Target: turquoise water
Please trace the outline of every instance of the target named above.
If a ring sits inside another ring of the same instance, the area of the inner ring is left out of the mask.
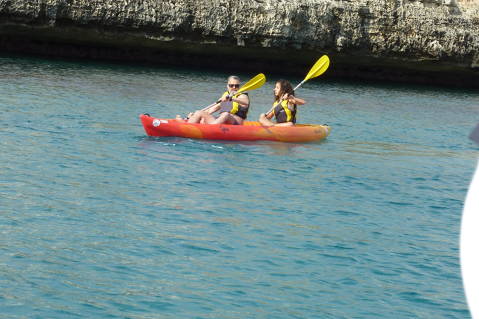
[[[458,244],[462,206],[478,155],[478,148],[466,137],[478,121],[479,97],[477,93],[434,88],[328,82],[320,78],[308,82],[297,93],[309,103],[300,109],[298,122],[331,124],[333,131],[325,142],[309,144],[235,143],[174,138],[147,138],[137,116],[142,113],[169,118],[212,103],[223,91],[227,74],[179,69],[164,69],[4,57],[0,59],[0,234],[0,318],[469,318],[460,275]],[[271,105],[274,76],[260,89],[251,93],[252,107],[250,118],[255,119]],[[246,80],[255,74],[239,74]],[[302,79],[291,79],[295,85]]]

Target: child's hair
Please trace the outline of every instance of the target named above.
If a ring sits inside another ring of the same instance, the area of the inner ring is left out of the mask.
[[[278,96],[275,96],[275,101],[279,101],[279,100],[283,95],[287,93],[289,95],[294,95],[294,91],[290,82],[286,80],[282,79],[281,79],[276,82],[280,84],[280,90]]]

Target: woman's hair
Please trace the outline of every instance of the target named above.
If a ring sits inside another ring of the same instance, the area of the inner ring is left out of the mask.
[[[275,96],[275,101],[278,101],[283,95],[287,93],[289,95],[294,95],[294,91],[290,82],[286,80],[282,79],[281,79],[276,82],[280,84],[280,90],[278,96]]]

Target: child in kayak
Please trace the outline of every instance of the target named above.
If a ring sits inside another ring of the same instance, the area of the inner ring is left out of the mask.
[[[260,114],[259,122],[264,126],[293,126],[296,122],[296,118],[297,106],[306,104],[305,100],[298,98],[294,96],[294,91],[290,82],[282,79],[277,81],[273,90],[274,94],[274,100],[272,109],[267,113]],[[276,123],[272,122],[271,119],[275,115]]]
[[[240,93],[237,97],[234,93],[240,88],[240,81],[239,77],[231,75],[233,76],[228,77],[227,86],[227,91],[222,96],[216,104],[206,110],[200,110],[190,114],[187,120],[188,123],[222,124],[226,124],[241,125],[246,118],[249,108],[250,101],[247,93]],[[216,119],[212,114],[218,111],[219,115]]]

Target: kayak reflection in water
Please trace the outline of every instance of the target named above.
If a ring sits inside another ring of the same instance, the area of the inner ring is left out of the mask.
[[[269,112],[260,114],[259,122],[264,126],[293,126],[296,122],[297,105],[305,105],[305,100],[298,98],[294,96],[294,91],[290,82],[282,79],[277,81],[273,90],[274,94],[274,99],[273,106]],[[275,115],[276,123],[272,122],[271,119]]]
[[[218,101],[219,102],[206,109],[200,110],[189,114],[187,122],[190,123],[221,124],[226,124],[241,125],[246,118],[249,108],[250,101],[247,93],[241,93],[235,96],[235,92],[240,88],[240,81],[239,77],[233,75],[228,77],[227,84],[227,90]],[[220,116],[214,117],[212,114],[218,111]]]

